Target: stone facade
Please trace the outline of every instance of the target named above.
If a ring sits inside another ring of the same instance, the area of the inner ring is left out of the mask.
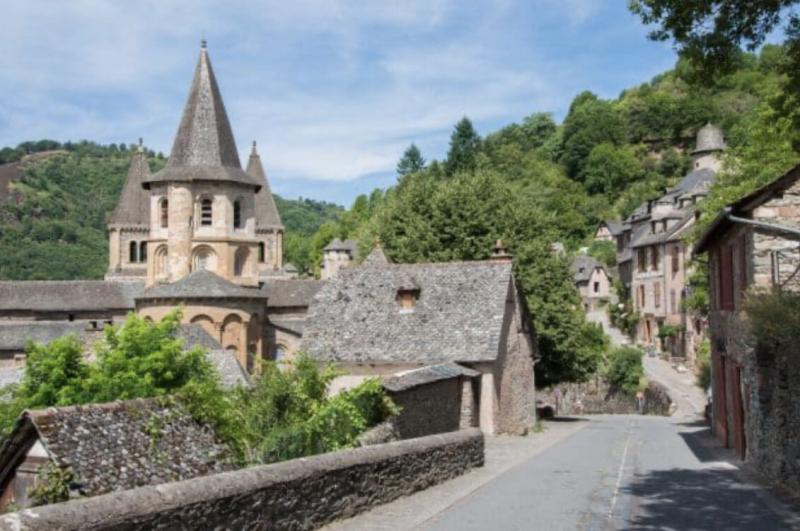
[[[611,388],[606,382],[598,379],[583,383],[568,383],[545,389],[540,391],[540,403],[556,408],[555,415],[609,414],[630,414],[667,415],[671,414],[672,401],[664,387],[655,382],[649,382],[648,386],[644,391],[645,400],[643,410],[639,410],[636,397]]]
[[[748,293],[777,289],[800,291],[798,243],[800,232],[790,232],[800,229],[800,168],[796,167],[782,177],[725,209],[698,243],[695,252],[707,252],[709,257],[710,312],[710,336],[712,355],[713,430],[718,439],[755,467],[769,481],[800,491],[800,443],[797,438],[800,428],[799,390],[800,386],[800,365],[793,345],[785,351],[776,351],[759,344],[751,334],[749,322],[743,308]]]
[[[152,487],[148,487],[31,509],[21,512],[0,516],[0,527],[23,531],[51,529],[90,531],[148,529],[222,529],[283,530],[316,529],[335,520],[350,517],[373,507],[451,479],[484,464],[483,437],[479,430],[472,429],[321,455]]]
[[[574,283],[580,294],[584,310],[588,311],[600,308],[603,304],[608,303],[612,295],[612,280],[607,271],[604,265],[588,255],[577,255],[571,264],[570,269],[573,276]]]

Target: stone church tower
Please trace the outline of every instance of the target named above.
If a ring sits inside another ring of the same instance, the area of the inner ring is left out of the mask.
[[[117,208],[109,226],[110,251],[108,279],[123,280],[145,280],[148,286],[179,281],[193,271],[206,270],[241,286],[258,286],[260,280],[281,275],[283,227],[254,144],[246,172],[242,168],[230,124],[204,41],[182,117],[167,164],[161,171],[151,175],[142,148],[136,153]]]

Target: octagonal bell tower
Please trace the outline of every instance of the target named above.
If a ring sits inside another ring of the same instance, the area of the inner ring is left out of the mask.
[[[257,286],[259,278],[259,266],[264,238],[257,234],[258,207],[264,203],[256,198],[266,183],[265,178],[243,171],[230,124],[212,67],[206,45],[203,41],[193,80],[168,162],[162,170],[146,178],[142,186],[149,191],[150,215],[147,266],[147,285],[177,282],[193,271],[206,270],[242,286]]]

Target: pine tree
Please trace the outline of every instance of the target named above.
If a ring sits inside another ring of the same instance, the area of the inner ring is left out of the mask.
[[[400,177],[410,173],[421,171],[425,166],[426,162],[417,146],[412,143],[406,150],[397,165],[397,172]]]
[[[476,157],[481,144],[481,140],[469,119],[465,117],[458,122],[451,136],[450,147],[445,165],[445,172],[449,177],[460,171],[472,172],[476,166]]]

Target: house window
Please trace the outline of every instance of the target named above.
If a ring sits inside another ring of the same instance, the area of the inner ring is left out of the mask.
[[[780,255],[779,251],[770,251],[772,286],[776,287],[780,286]]]
[[[234,229],[238,229],[242,228],[241,211],[241,202],[237,200],[233,204],[233,219]]]
[[[640,285],[638,288],[639,307],[642,308],[644,307],[646,302],[645,295],[645,289],[643,285]]]
[[[659,266],[659,249],[656,245],[651,248],[651,268],[654,270],[658,270]]]
[[[147,243],[148,242],[144,241],[139,243],[139,261],[142,262],[146,262],[147,260]]]
[[[654,284],[654,305],[656,308],[660,308],[661,304],[661,286],[659,283],[655,283],[657,284]]]
[[[670,310],[672,314],[677,313],[676,308],[677,310],[677,306],[676,293],[674,289],[670,291]]]
[[[137,242],[133,241],[132,240],[129,244],[129,262],[132,263],[136,263],[138,258],[137,253]]]
[[[210,199],[203,199],[201,203],[201,226],[211,226],[213,217],[212,200]]]
[[[263,242],[259,242],[258,255],[259,264],[260,263],[264,263],[265,261],[265,243]]]
[[[672,273],[675,274],[679,271],[680,267],[680,256],[679,247],[675,246],[677,247],[673,247],[672,258]]]
[[[161,228],[168,228],[168,200],[165,198],[160,201],[160,224]]]
[[[593,287],[594,293],[598,293],[599,292],[600,284],[597,280],[593,283]]]
[[[646,271],[646,248],[639,248],[637,252],[638,269],[641,273]]]

